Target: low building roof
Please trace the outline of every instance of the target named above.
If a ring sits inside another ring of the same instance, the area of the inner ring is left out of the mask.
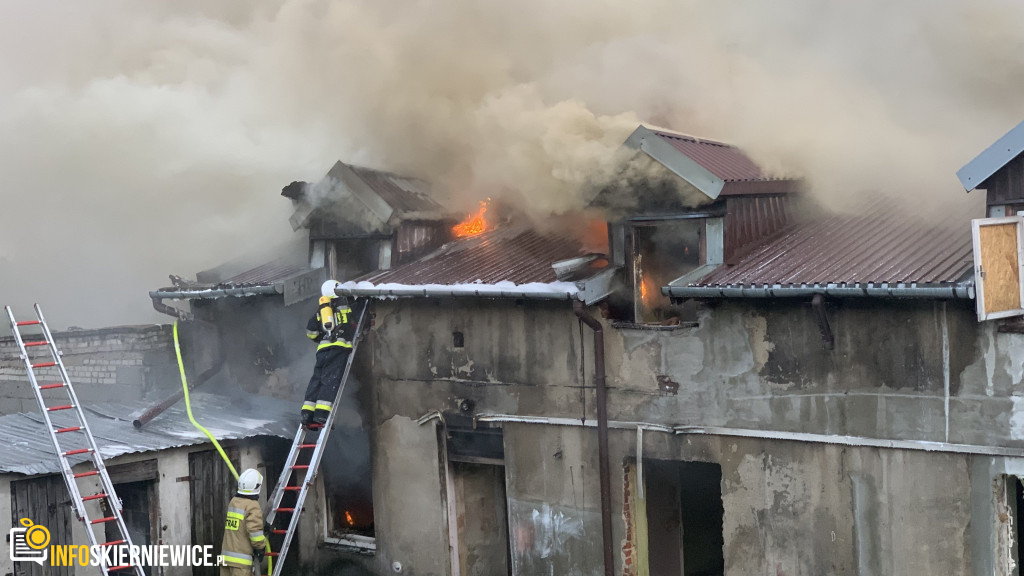
[[[577,240],[555,233],[543,233],[524,226],[510,225],[449,242],[437,250],[418,259],[390,270],[375,272],[351,282],[343,283],[337,291],[339,295],[384,297],[443,296],[468,296],[506,298],[568,299],[576,295],[580,288],[570,279],[557,277],[553,263],[584,257],[586,252]]]
[[[183,401],[179,402],[155,418],[140,430],[134,429],[132,421],[139,415],[151,407],[150,403],[137,401],[129,402],[110,401],[83,406],[90,429],[104,460],[123,455],[208,443],[208,438],[190,424]],[[299,425],[293,403],[271,398],[245,396],[236,398],[194,391],[190,393],[194,416],[219,440],[235,440],[260,436],[292,438]],[[57,473],[61,470],[40,413],[18,413],[0,417],[0,468],[0,473],[16,473],[29,475]],[[77,417],[69,411],[50,413],[51,420],[56,427],[78,426]],[[62,447],[69,449],[85,447],[85,436],[78,432],[61,434]],[[68,457],[73,466],[89,458],[84,455]]]
[[[671,297],[702,297],[706,298],[796,296],[819,293],[841,296],[904,296],[973,298],[973,256],[969,215],[952,216],[936,222],[910,217],[896,210],[887,201],[876,201],[864,212],[857,214],[838,214],[802,222],[788,227],[733,265],[719,265],[699,278],[689,275],[678,279],[662,290]]]

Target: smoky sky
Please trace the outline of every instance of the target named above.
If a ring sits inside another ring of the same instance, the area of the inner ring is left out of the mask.
[[[1017,96],[1024,81],[1024,10],[1017,2],[932,0],[835,2],[800,0],[707,2],[695,0],[470,2],[452,1],[383,2],[310,0],[137,2],[102,0],[78,3],[0,1],[0,300],[23,309],[34,300],[44,304],[55,326],[97,326],[158,321],[145,292],[167,284],[167,273],[187,275],[243,254],[258,253],[288,238],[290,205],[278,192],[291,180],[317,180],[338,159],[426,177],[457,207],[474,208],[478,199],[510,194],[535,213],[563,213],[581,207],[581,184],[603,175],[616,148],[641,121],[739,145],[776,173],[804,174],[818,198],[839,204],[865,190],[879,190],[922,206],[955,205],[965,198],[954,171],[1024,118],[1024,101]]]

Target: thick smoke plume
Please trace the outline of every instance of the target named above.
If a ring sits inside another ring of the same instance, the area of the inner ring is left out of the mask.
[[[581,184],[606,174],[611,154],[640,121],[739,144],[774,171],[804,174],[819,197],[835,203],[874,188],[929,207],[963,200],[953,172],[1024,116],[1019,90],[1024,82],[1024,12],[1018,2],[929,0],[828,3],[811,0],[709,2],[696,0],[467,2],[397,2],[308,0],[132,2],[105,0],[81,4],[47,1],[0,4],[0,164],[5,222],[0,226],[0,300],[23,307],[35,299],[45,304],[56,324],[102,325],[153,320],[145,291],[166,284],[166,273],[186,274],[275,243],[288,235],[288,202],[276,194],[294,179],[317,180],[338,158],[429,178],[467,210],[480,198],[512,194],[537,213],[564,212],[581,206]]]

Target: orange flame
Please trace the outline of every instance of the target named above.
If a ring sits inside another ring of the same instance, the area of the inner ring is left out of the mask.
[[[470,215],[464,220],[452,228],[453,234],[457,237],[475,236],[487,230],[488,226],[485,217],[487,206],[487,202],[480,202],[480,210]]]
[[[345,513],[345,519],[348,525],[350,526],[354,526],[355,522],[353,517],[350,511],[346,510]]]
[[[645,306],[652,306],[655,302],[657,291],[652,289],[649,285],[651,283],[651,279],[645,276],[642,279],[640,287],[640,292],[641,300]]]

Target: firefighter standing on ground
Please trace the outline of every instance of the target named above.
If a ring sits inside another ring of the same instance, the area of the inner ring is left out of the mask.
[[[252,574],[255,554],[257,567],[264,556],[266,543],[265,526],[258,501],[263,482],[262,474],[253,469],[247,469],[239,476],[236,496],[229,501],[221,554],[224,562],[220,572],[221,576],[248,576]]]
[[[350,320],[352,313],[346,298],[339,298],[334,291],[339,284],[336,280],[328,280],[322,286],[320,299],[317,311],[307,324],[307,336],[318,344],[314,371],[305,395],[301,414],[303,426],[325,423],[332,409],[352,347],[355,329]]]

